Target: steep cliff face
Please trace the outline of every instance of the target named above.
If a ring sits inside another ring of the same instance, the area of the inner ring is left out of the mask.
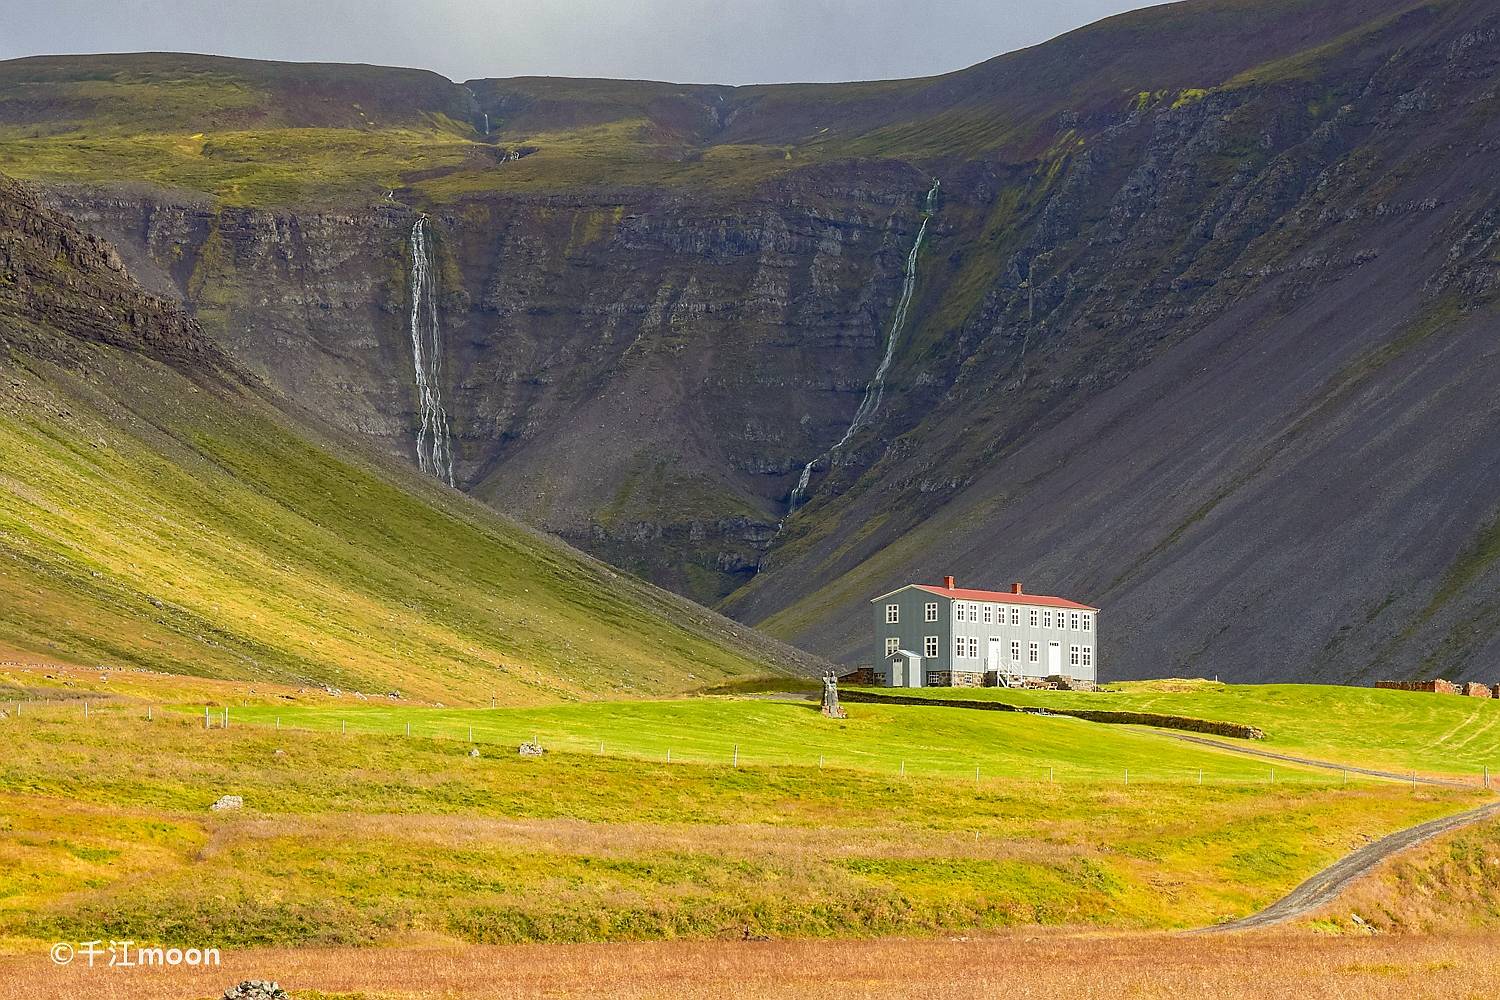
[[[443,398],[452,428],[456,485],[620,564],[705,601],[714,602],[748,578],[768,548],[796,473],[841,430],[884,346],[884,323],[899,292],[903,261],[916,230],[927,179],[909,165],[874,165],[801,171],[732,200],[721,194],[623,190],[586,196],[494,196],[431,210],[442,343]],[[155,288],[188,301],[205,330],[270,383],[393,455],[413,456],[417,409],[409,329],[412,209],[392,204],[355,212],[282,212],[71,188],[56,195],[57,207],[125,246],[134,271]]]
[[[413,458],[418,412],[410,332],[410,230],[423,211],[430,221],[442,340],[441,378],[460,487],[625,567],[849,663],[869,657],[864,600],[901,581],[951,572],[992,586],[1017,578],[1106,606],[1105,673],[1211,672],[1241,678],[1482,673],[1500,622],[1493,469],[1485,443],[1495,271],[1493,186],[1500,17],[1475,0],[1202,1],[1143,10],[944,78],[831,87],[720,88],[603,81],[487,80],[416,92],[406,76],[381,98],[422,108],[398,134],[351,124],[338,101],[301,98],[375,165],[336,171],[306,150],[307,129],[170,144],[182,161],[136,170],[130,149],[108,148],[109,176],[91,174],[68,135],[18,136],[0,99],[0,163],[27,153],[62,208],[120,242],[133,272],[189,304],[207,332],[293,397],[394,454]],[[942,180],[882,404],[869,422],[812,471],[806,505],[787,515],[800,470],[844,437],[882,358],[932,178]],[[314,190],[243,171],[228,151],[276,146],[320,172]],[[309,190],[318,202],[261,203],[245,195]],[[437,131],[387,169],[423,121]],[[122,186],[121,180],[172,182],[179,190]]]
[[[73,336],[182,362],[205,364],[224,360],[222,353],[177,306],[143,291],[128,274],[114,246],[70,220],[47,211],[36,192],[0,174],[0,332],[0,344],[31,347],[41,344],[32,333],[43,328],[67,329]]]

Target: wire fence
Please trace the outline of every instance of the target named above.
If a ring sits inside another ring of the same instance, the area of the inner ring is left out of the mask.
[[[992,782],[1069,783],[1219,787],[1266,785],[1348,787],[1390,784],[1396,777],[1370,775],[1355,766],[1331,768],[1241,760],[1230,751],[1204,753],[1213,759],[1188,766],[1087,764],[1070,761],[966,757],[960,752],[913,747],[910,754],[828,744],[775,748],[762,743],[743,743],[733,736],[683,730],[630,737],[619,733],[571,732],[550,725],[527,726],[495,718],[501,711],[474,710],[464,718],[405,717],[417,709],[371,715],[368,710],[279,713],[265,706],[204,706],[202,713],[179,706],[160,706],[116,699],[73,699],[0,703],[0,710],[19,723],[31,718],[54,723],[86,723],[104,719],[127,720],[197,729],[209,734],[248,728],[258,733],[283,732],[288,736],[333,736],[428,741],[490,755],[518,756],[521,743],[535,744],[550,753],[666,764],[738,768],[800,768],[855,772],[898,779],[933,778],[985,786]],[[1488,767],[1472,775],[1409,772],[1400,777],[1414,789],[1456,784],[1487,790],[1492,784]]]

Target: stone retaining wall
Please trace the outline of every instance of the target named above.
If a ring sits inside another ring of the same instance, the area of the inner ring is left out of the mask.
[[[1001,702],[927,698],[903,695],[886,695],[869,692],[851,691],[840,693],[843,702],[878,703],[961,708],[975,710],[1016,712],[1025,714],[1065,716],[1098,723],[1142,725],[1245,739],[1265,739],[1265,733],[1256,727],[1243,724],[1152,713],[1096,710],[1054,709],[1015,706]]]

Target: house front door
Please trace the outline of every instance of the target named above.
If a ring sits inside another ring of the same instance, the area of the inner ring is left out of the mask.
[[[1057,642],[1049,642],[1047,650],[1047,676],[1056,676],[1061,674],[1062,658],[1061,644]]]
[[[1001,667],[1001,641],[999,637],[991,636],[988,640],[987,654],[985,664],[986,671],[998,673]]]

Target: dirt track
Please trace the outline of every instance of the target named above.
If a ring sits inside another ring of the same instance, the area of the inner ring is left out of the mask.
[[[1208,928],[1194,933],[1212,933],[1270,927],[1306,914],[1329,902],[1351,883],[1388,858],[1439,835],[1500,814],[1500,802],[1493,802],[1466,812],[1440,818],[1395,833],[1358,849],[1306,880],[1289,894],[1270,906],[1245,918]]]
[[[1346,772],[1363,776],[1402,782],[1471,789],[1478,787],[1477,782],[1465,782],[1460,780],[1425,777],[1418,775],[1384,771],[1289,755],[1203,737],[1174,733],[1168,733],[1173,737],[1182,741],[1260,758],[1316,768]]]

